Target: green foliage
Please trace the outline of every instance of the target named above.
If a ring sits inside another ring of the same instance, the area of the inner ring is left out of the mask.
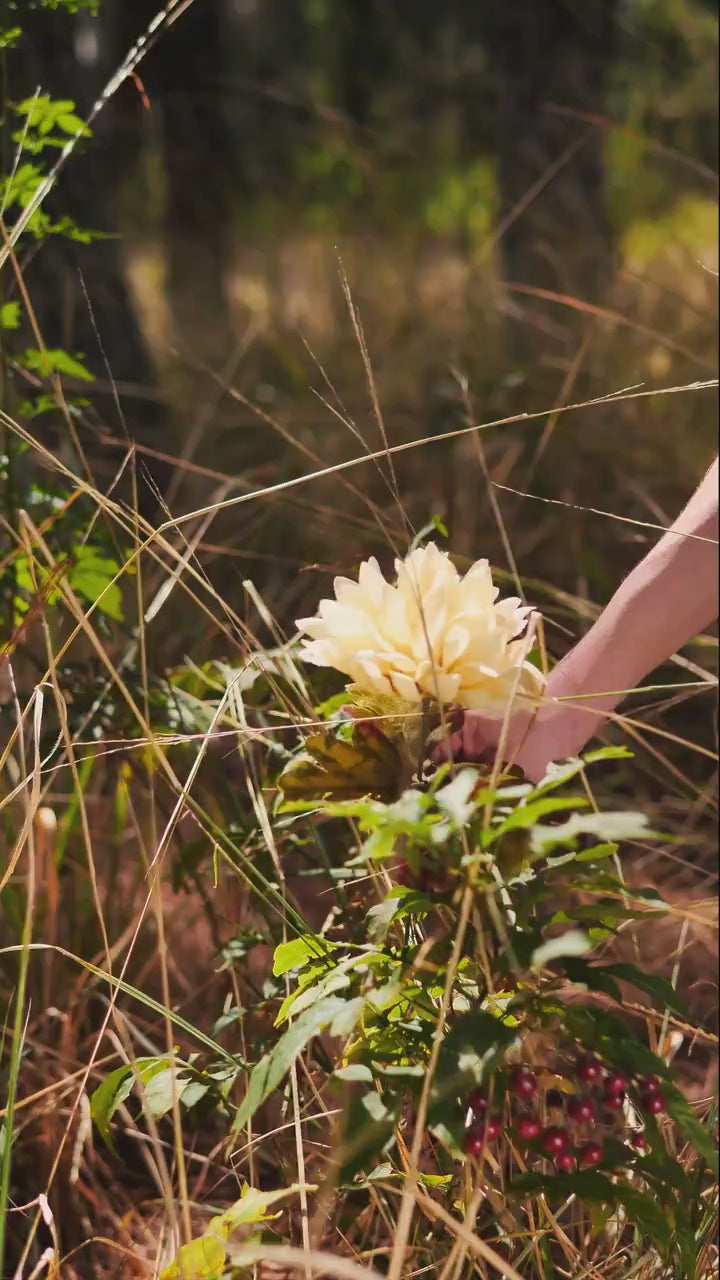
[[[80,117],[75,114],[75,105],[73,101],[52,99],[49,95],[37,94],[16,104],[14,110],[24,123],[12,136],[13,140],[21,149],[33,153],[38,153],[48,147],[64,147],[68,137],[83,136],[90,137],[90,130]]]
[[[194,1061],[183,1062],[164,1056],[139,1058],[118,1068],[107,1076],[93,1093],[90,1102],[90,1114],[104,1141],[112,1148],[111,1123],[118,1110],[130,1097],[133,1092],[138,1092],[144,1114],[157,1120],[170,1113],[176,1102],[187,1111],[209,1102],[213,1105],[224,1105],[229,1091],[237,1075],[237,1068],[226,1063],[212,1064],[205,1070],[200,1069]]]
[[[120,571],[115,561],[103,554],[99,547],[89,544],[82,544],[63,563],[68,585],[85,602],[96,607],[101,614],[114,621],[123,621],[121,589],[115,579]],[[45,606],[57,605],[63,595],[57,571],[50,573],[34,561],[30,562],[25,554],[18,554],[13,561],[15,598],[14,609],[16,622],[21,622],[36,599],[41,596]]]
[[[606,866],[621,841],[650,835],[645,816],[634,812],[587,813],[587,797],[571,790],[578,768],[554,770],[537,788],[503,778],[492,791],[478,769],[440,770],[432,781],[407,789],[395,800],[364,797],[285,804],[298,824],[303,812],[351,822],[359,838],[344,860],[347,878],[362,867],[396,874],[404,865],[415,883],[390,886],[367,914],[365,932],[339,943],[313,933],[295,937],[275,948],[274,973],[293,982],[274,1020],[283,1032],[254,1068],[233,1128],[247,1124],[318,1035],[327,1033],[338,1042],[339,1061],[332,1075],[337,1088],[347,1091],[337,1138],[341,1184],[393,1175],[398,1128],[407,1105],[417,1106],[426,1080],[443,996],[446,1000],[440,1050],[427,1097],[427,1129],[452,1162],[462,1161],[466,1098],[473,1087],[485,1086],[500,1114],[509,1105],[509,1071],[528,1035],[545,1034],[552,1046],[545,1070],[566,1076],[577,1053],[593,1050],[609,1068],[625,1071],[632,1080],[651,1073],[662,1080],[668,1115],[695,1149],[696,1170],[712,1171],[716,1162],[710,1135],[675,1085],[667,1067],[620,1017],[627,989],[643,993],[658,1007],[686,1016],[672,984],[626,963],[609,963],[593,952],[607,933],[661,909],[656,891],[630,890]],[[698,1202],[675,1204],[675,1190],[687,1177],[651,1115],[644,1124],[652,1146],[643,1163],[632,1148],[608,1135],[600,1168],[566,1175],[533,1170],[516,1176],[504,1194],[517,1209],[527,1195],[543,1192],[558,1209],[572,1193],[587,1205],[625,1213],[642,1241],[651,1242],[665,1258],[688,1258]],[[448,972],[459,904],[469,892],[474,899],[470,926],[451,979]],[[557,999],[567,984],[604,996],[614,1007]],[[421,923],[431,914],[435,922],[429,951]],[[613,755],[598,751],[585,767]],[[577,888],[588,901],[572,905]]]
[[[18,362],[28,369],[38,373],[44,377],[50,377],[53,373],[65,374],[70,377],[84,381],[93,381],[93,376],[86,368],[81,357],[77,355],[73,356],[61,349],[41,349],[29,348],[18,357]]]
[[[131,1064],[127,1064],[118,1068],[107,1076],[93,1094],[91,1100],[91,1116],[104,1140],[110,1144],[110,1123],[117,1110],[129,1097],[136,1082],[144,1086],[149,1084],[155,1076],[171,1067],[170,1059],[147,1057],[137,1059]]]
[[[240,1198],[226,1211],[213,1217],[203,1234],[182,1247],[173,1262],[160,1273],[160,1280],[219,1280],[225,1270],[225,1261],[232,1233],[243,1227],[258,1225],[272,1220],[276,1215],[267,1213],[270,1208],[302,1190],[312,1190],[316,1188],[293,1185],[273,1191],[260,1191],[245,1185]]]
[[[120,623],[123,619],[122,593],[118,581],[121,561],[117,544],[97,525],[88,539],[86,526],[91,514],[87,503],[67,501],[73,497],[61,482],[37,483],[30,472],[14,464],[25,448],[10,434],[6,451],[0,455],[0,500],[11,525],[18,510],[25,510],[38,527],[50,521],[44,537],[57,563],[53,571],[23,549],[6,558],[0,574],[0,597],[14,626],[18,627],[34,608],[58,606],[62,599],[62,577],[82,601],[94,607],[107,622]],[[25,211],[48,174],[44,159],[66,145],[69,139],[90,137],[90,130],[75,111],[75,102],[39,92],[11,105],[18,126],[11,134],[15,149],[5,175],[0,177],[0,201],[6,218],[14,210]],[[81,354],[54,347],[25,346],[27,322],[20,300],[9,298],[0,305],[0,328],[5,352],[16,366],[32,375],[31,382],[67,378],[88,384],[94,379]],[[84,399],[59,397],[43,388],[11,407],[22,417],[33,419],[42,415],[78,412],[88,403]],[[66,217],[53,220],[42,206],[33,213],[27,228],[38,241],[59,233],[81,243],[90,243],[94,235]],[[98,6],[90,0],[55,0],[45,6],[76,14],[81,8],[95,14]],[[20,27],[4,31],[4,48],[12,52],[18,42]]]

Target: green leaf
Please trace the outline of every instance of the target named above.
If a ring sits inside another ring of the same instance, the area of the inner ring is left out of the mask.
[[[160,1119],[172,1110],[174,1098],[180,1099],[191,1084],[190,1076],[181,1074],[182,1070],[176,1064],[172,1064],[153,1074],[150,1078],[143,1082],[143,1101],[145,1109],[155,1119]]]
[[[134,1063],[121,1066],[109,1074],[91,1095],[90,1106],[91,1116],[104,1140],[112,1147],[109,1129],[109,1124],[117,1110],[129,1096],[137,1079],[145,1086],[157,1075],[173,1065],[167,1057],[146,1057],[137,1059]]]
[[[112,581],[119,571],[116,562],[99,554],[91,547],[84,547],[77,553],[75,562],[69,574],[69,582],[74,591],[90,604],[97,604],[97,608],[105,615],[116,621],[123,621],[122,594],[118,583]]]
[[[575,957],[583,955],[592,948],[588,935],[579,930],[570,930],[560,936],[550,939],[540,945],[532,954],[531,965],[532,969],[541,969],[548,966],[555,959],[565,956]]]
[[[509,831],[522,828],[533,827],[541,817],[553,812],[570,809],[577,809],[586,807],[589,803],[586,799],[575,797],[564,798],[558,797],[544,797],[516,807],[498,828],[493,829],[492,838],[497,839]]]
[[[247,1124],[264,1101],[279,1085],[300,1053],[304,1050],[312,1038],[327,1027],[343,1008],[346,1002],[337,997],[330,996],[319,1001],[297,1018],[269,1052],[257,1064],[251,1073],[246,1094],[237,1112],[233,1126],[235,1132]]]
[[[18,328],[20,323],[20,304],[16,301],[11,301],[0,305],[0,328],[7,330],[13,330]]]
[[[74,136],[90,136],[91,131],[82,119],[71,112],[66,112],[57,116],[55,123],[56,127],[65,133]]]
[[[375,904],[368,910],[366,918],[367,922],[368,937],[376,944],[380,944],[385,941],[391,925],[403,905],[402,900],[399,896],[387,897],[384,901]]]
[[[19,360],[25,367],[40,374],[45,377],[49,377],[53,373],[59,373],[83,381],[94,381],[94,376],[85,366],[79,356],[72,356],[62,349],[47,349],[41,350],[34,348],[30,348],[23,353]]]
[[[392,1138],[399,1114],[400,1100],[386,1100],[373,1090],[363,1095],[352,1097],[344,1118],[343,1133],[335,1153],[340,1169],[339,1180],[341,1185],[347,1185],[364,1165],[371,1160],[374,1164],[386,1150]]]
[[[268,1209],[274,1205],[302,1190],[311,1192],[317,1189],[314,1185],[293,1184],[276,1190],[263,1191],[245,1186],[240,1198],[227,1210],[211,1220],[207,1231],[226,1238],[241,1226],[259,1223],[269,1220]]]
[[[605,747],[586,754],[582,757],[572,758],[564,762],[551,763],[548,767],[545,775],[536,788],[538,792],[552,789],[563,784],[579,774],[586,766],[608,760],[629,759],[633,758],[633,753],[625,747]]]
[[[605,761],[625,760],[634,758],[634,753],[628,748],[624,746],[608,746],[599,748],[585,754],[583,759],[586,764],[593,764]]]
[[[544,853],[547,849],[574,841],[579,835],[592,835],[603,841],[615,843],[619,841],[657,838],[657,833],[653,832],[649,826],[647,816],[638,812],[575,814],[564,823],[554,826],[535,826],[532,831],[532,844],[536,853]]]
[[[271,1206],[301,1190],[316,1190],[313,1186],[301,1187],[298,1183],[289,1187],[271,1191],[260,1191],[246,1186],[240,1199],[222,1214],[213,1217],[203,1235],[181,1247],[173,1262],[160,1273],[160,1280],[219,1280],[224,1273],[227,1250],[226,1242],[233,1231],[242,1226],[266,1222],[271,1216],[267,1211]]]
[[[656,1009],[667,1007],[684,1019],[690,1019],[688,1011],[669,980],[661,976],[648,974],[631,963],[615,963],[604,966],[604,971],[609,976],[631,984],[652,997]]]
[[[429,1113],[429,1122],[435,1130],[439,1122],[449,1126],[451,1118],[447,1108],[467,1084],[480,1084],[486,1081],[516,1037],[516,1029],[504,1023],[501,1018],[481,1009],[461,1014],[450,1027],[443,1041],[440,1057],[440,1067],[433,1083]]]
[[[22,37],[22,29],[18,27],[0,29],[0,49],[11,49],[16,47]]]
[[[219,1280],[225,1269],[226,1248],[224,1242],[215,1235],[206,1234],[189,1242],[181,1247],[175,1259],[160,1274],[160,1280]]]
[[[606,974],[604,965],[593,965],[577,957],[568,957],[563,966],[564,973],[570,982],[587,987],[591,991],[600,991],[608,995],[618,1003],[622,1004],[622,993],[616,982]]]
[[[592,862],[599,861],[616,854],[618,850],[618,846],[616,842],[604,842],[596,845],[589,849],[583,850],[575,854],[576,861],[583,862]]]
[[[523,1174],[513,1179],[510,1190],[516,1193],[543,1192],[559,1203],[565,1198],[574,1194],[581,1200],[589,1203],[596,1202],[608,1205],[623,1205],[635,1227],[666,1251],[670,1242],[670,1227],[666,1214],[653,1197],[630,1186],[624,1181],[613,1182],[602,1173],[595,1171],[582,1171],[566,1175]]]
[[[663,1086],[663,1096],[665,1097],[668,1113],[706,1162],[716,1178],[718,1177],[718,1151],[713,1135],[698,1118],[691,1105],[680,1091],[668,1081]]]
[[[314,934],[305,934],[278,945],[275,950],[273,964],[273,975],[281,976],[289,972],[300,969],[310,960],[317,961],[329,956],[330,952],[337,949],[335,945]]]
[[[475,811],[476,804],[472,799],[473,793],[476,789],[478,777],[477,771],[473,769],[462,769],[451,781],[439,789],[435,794],[436,801],[440,809],[458,829],[465,827]]]
[[[337,1069],[334,1073],[334,1078],[346,1082],[357,1082],[372,1083],[373,1076],[370,1068],[361,1063],[352,1063]]]

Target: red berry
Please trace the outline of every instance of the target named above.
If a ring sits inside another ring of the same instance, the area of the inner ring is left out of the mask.
[[[591,1099],[579,1097],[573,1097],[568,1101],[567,1108],[569,1116],[578,1123],[588,1123],[594,1118],[595,1112],[595,1106]]]
[[[541,1135],[541,1125],[538,1119],[534,1116],[523,1116],[518,1119],[515,1128],[516,1135],[521,1141],[528,1142],[536,1140]]]
[[[569,1140],[567,1132],[561,1128],[556,1126],[552,1126],[543,1131],[541,1143],[544,1151],[549,1155],[555,1157],[568,1151],[569,1146]]]
[[[485,1120],[475,1125],[467,1131],[464,1138],[463,1147],[466,1154],[474,1156],[479,1155],[488,1143],[492,1142],[501,1134],[503,1126],[500,1117],[492,1116]]]
[[[565,1102],[565,1098],[561,1091],[554,1089],[550,1089],[546,1095],[546,1104],[549,1109],[563,1109]]]
[[[614,1092],[605,1092],[602,1099],[603,1106],[609,1111],[618,1112],[622,1110],[625,1100],[625,1092],[621,1090]]]
[[[604,1082],[606,1093],[613,1094],[618,1094],[624,1092],[627,1086],[627,1078],[620,1071],[615,1071],[608,1074]]]
[[[638,1082],[641,1091],[648,1094],[660,1092],[660,1082],[656,1075],[649,1075],[640,1078]]]
[[[666,1102],[664,1096],[659,1092],[652,1092],[641,1095],[640,1102],[642,1109],[652,1115],[657,1115],[663,1113],[666,1109]]]
[[[575,1068],[577,1076],[583,1083],[590,1084],[597,1082],[601,1078],[602,1072],[602,1066],[599,1060],[591,1055],[583,1055],[577,1059]]]
[[[576,1167],[576,1160],[574,1155],[569,1152],[565,1152],[558,1155],[555,1161],[557,1171],[561,1173],[570,1173],[574,1171]]]
[[[513,1071],[510,1077],[510,1088],[512,1092],[521,1097],[527,1098],[532,1096],[537,1090],[538,1085],[535,1073],[527,1067],[520,1066]]]
[[[643,1150],[647,1149],[647,1140],[643,1132],[638,1131],[631,1134],[631,1141],[633,1146],[639,1150]]]
[[[490,1116],[485,1122],[484,1126],[486,1139],[492,1141],[499,1137],[503,1129],[503,1124],[500,1116]]]
[[[590,1168],[596,1166],[603,1160],[603,1148],[601,1144],[597,1142],[589,1142],[580,1149],[580,1163],[583,1168]]]
[[[407,862],[403,862],[393,870],[393,874],[395,881],[399,886],[413,888],[417,887],[417,878]]]
[[[489,1104],[487,1094],[485,1090],[481,1088],[475,1088],[469,1095],[467,1099],[467,1107],[476,1115],[483,1115],[487,1110]]]
[[[484,1131],[477,1129],[473,1129],[466,1132],[463,1142],[463,1149],[466,1154],[473,1157],[481,1154],[485,1146],[485,1136]]]

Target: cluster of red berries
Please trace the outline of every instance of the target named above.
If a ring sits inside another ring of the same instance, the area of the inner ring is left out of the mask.
[[[566,1095],[556,1088],[545,1093],[545,1112],[564,1112],[575,1129],[591,1125],[596,1121],[599,1105],[609,1117],[622,1110],[626,1099],[629,1081],[622,1072],[605,1069],[598,1058],[584,1054],[575,1062],[574,1079],[587,1089],[600,1089],[599,1098],[588,1092]],[[592,1168],[602,1163],[605,1154],[602,1142],[588,1140],[575,1147],[570,1129],[556,1123],[544,1126],[536,1110],[529,1108],[515,1117],[512,1129],[515,1138],[525,1146],[531,1145],[553,1162],[558,1173],[570,1173],[579,1168]],[[500,1137],[504,1129],[503,1119],[497,1114],[489,1114],[489,1100],[486,1092],[478,1087],[466,1099],[471,1118],[464,1139],[464,1152],[470,1156],[479,1156],[487,1145]],[[513,1098],[530,1104],[539,1093],[539,1082],[534,1070],[522,1065],[513,1069],[508,1080],[508,1091]],[[657,1078],[649,1075],[635,1082],[640,1107],[646,1114],[657,1116],[667,1109]],[[631,1142],[638,1151],[646,1147],[644,1133],[638,1131],[631,1133]]]

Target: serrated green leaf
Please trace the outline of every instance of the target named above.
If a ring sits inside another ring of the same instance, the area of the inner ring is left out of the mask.
[[[172,1110],[174,1098],[180,1099],[191,1082],[189,1076],[181,1074],[182,1068],[172,1064],[155,1073],[147,1080],[143,1082],[143,1103],[148,1113],[155,1119],[160,1119]]]
[[[241,1226],[259,1223],[268,1220],[268,1209],[302,1190],[311,1192],[317,1190],[314,1185],[293,1184],[279,1189],[265,1191],[245,1186],[241,1196],[228,1210],[212,1219],[208,1229],[225,1238]]]

